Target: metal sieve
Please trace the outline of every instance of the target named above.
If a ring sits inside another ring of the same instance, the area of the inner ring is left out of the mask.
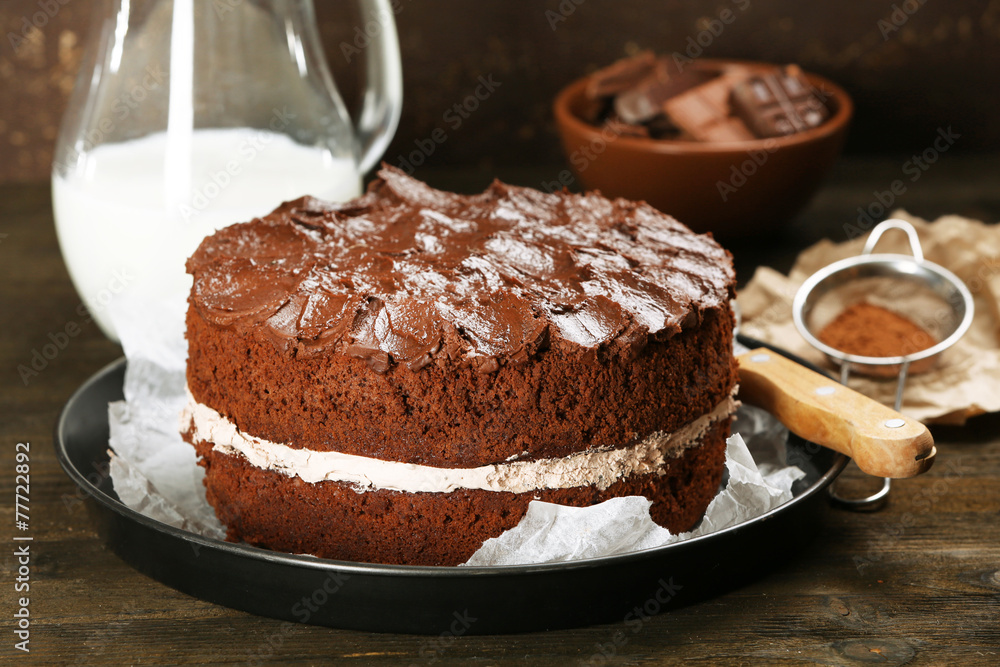
[[[852,371],[873,376],[898,377],[894,405],[896,411],[900,411],[906,381],[909,373],[929,369],[940,353],[953,345],[965,334],[972,322],[974,311],[972,295],[963,282],[952,272],[925,259],[915,230],[911,224],[903,220],[891,219],[881,223],[873,229],[860,255],[835,262],[815,273],[799,288],[793,302],[793,318],[798,331],[811,345],[825,354],[840,370],[841,383],[846,384]],[[940,299],[942,306],[936,319],[939,342],[928,348],[904,356],[872,357],[850,354],[830,346],[820,340],[817,335],[818,327],[812,316],[819,302],[833,291],[865,279],[879,279],[904,283],[924,290]],[[883,233],[892,229],[902,230],[907,235],[912,256],[897,254],[872,254]],[[889,494],[890,481],[885,477],[882,489],[871,497],[860,499],[846,499],[836,496],[831,487],[831,495],[840,502],[856,509],[872,508]]]

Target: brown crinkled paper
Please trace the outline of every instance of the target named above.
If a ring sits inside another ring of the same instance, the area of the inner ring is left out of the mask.
[[[941,355],[936,364],[927,372],[911,375],[907,381],[902,410],[907,415],[928,423],[963,424],[968,417],[1000,410],[1000,227],[952,215],[942,217],[931,223],[897,210],[892,217],[910,221],[916,228],[926,259],[951,271],[964,281],[975,299],[974,321],[964,337]],[[799,286],[813,273],[832,263],[861,253],[867,236],[840,243],[824,240],[803,251],[787,277],[768,267],[760,267],[738,298],[742,316],[741,333],[781,347],[824,368],[835,369],[834,365],[804,340],[792,321],[792,301]],[[852,374],[849,384],[852,388],[887,405],[893,405],[897,380],[874,379]],[[887,231],[880,240],[874,252],[911,255],[906,235],[896,231]]]

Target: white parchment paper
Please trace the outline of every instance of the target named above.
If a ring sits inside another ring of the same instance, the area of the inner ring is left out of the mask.
[[[125,400],[109,404],[111,475],[116,493],[127,506],[160,522],[204,536],[223,539],[226,531],[205,499],[204,472],[197,464],[194,449],[182,440],[178,432],[178,416],[184,404],[186,344],[183,338],[183,314],[152,304],[119,299],[114,302],[111,315],[128,359],[124,390]],[[744,406],[740,411],[727,450],[728,485],[713,500],[700,524],[692,532],[675,535],[652,522],[649,515],[650,502],[642,497],[617,498],[592,507],[575,508],[534,501],[519,525],[497,538],[488,540],[467,565],[501,565],[550,562],[614,555],[662,545],[720,530],[762,514],[792,499],[791,485],[805,474],[796,467],[786,465],[784,458],[787,431],[766,412]]]

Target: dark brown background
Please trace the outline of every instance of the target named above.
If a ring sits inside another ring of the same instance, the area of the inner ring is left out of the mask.
[[[667,0],[515,0],[470,2],[466,0],[396,0],[404,62],[405,108],[397,136],[385,158],[392,162],[443,123],[444,112],[474,90],[478,76],[490,74],[502,85],[428,160],[427,167],[466,165],[489,168],[506,165],[559,163],[561,159],[549,108],[553,94],[570,80],[641,47],[667,52],[680,51],[725,7],[733,9],[737,17],[703,52],[707,57],[735,57],[797,63],[843,84],[855,98],[859,109],[847,152],[903,154],[929,147],[938,127],[952,126],[961,136],[955,151],[980,151],[1000,148],[1000,3],[973,0],[849,0],[838,2],[803,2],[799,0],[714,0],[708,3]],[[95,0],[8,0],[0,3],[0,182],[46,180],[59,120],[74,80]],[[360,17],[352,3],[320,1],[316,5],[328,58],[346,98],[353,99],[359,75],[346,64],[339,44],[351,39]],[[21,33],[24,19],[39,11],[39,2],[53,4],[68,3],[15,52],[7,33]],[[894,6],[917,10],[884,40],[878,21],[891,18]],[[560,10],[564,13],[553,31],[547,12]]]

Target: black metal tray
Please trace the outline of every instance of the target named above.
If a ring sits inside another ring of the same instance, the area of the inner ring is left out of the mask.
[[[396,566],[335,561],[287,554],[203,537],[160,523],[133,511],[119,501],[108,476],[108,401],[121,400],[126,360],[120,359],[95,374],[75,392],[63,409],[55,429],[55,451],[64,470],[88,496],[88,507],[100,534],[112,550],[135,569],[167,585],[201,599],[256,614],[297,622],[370,631],[428,634],[481,634],[527,632],[611,622],[641,622],[647,616],[704,599],[762,575],[817,533],[829,504],[824,490],[844,468],[848,458],[791,435],[787,447],[788,460],[807,473],[793,488],[793,500],[763,516],[706,536],[626,555],[555,564],[497,567]],[[741,336],[739,341],[751,348],[761,343]]]

